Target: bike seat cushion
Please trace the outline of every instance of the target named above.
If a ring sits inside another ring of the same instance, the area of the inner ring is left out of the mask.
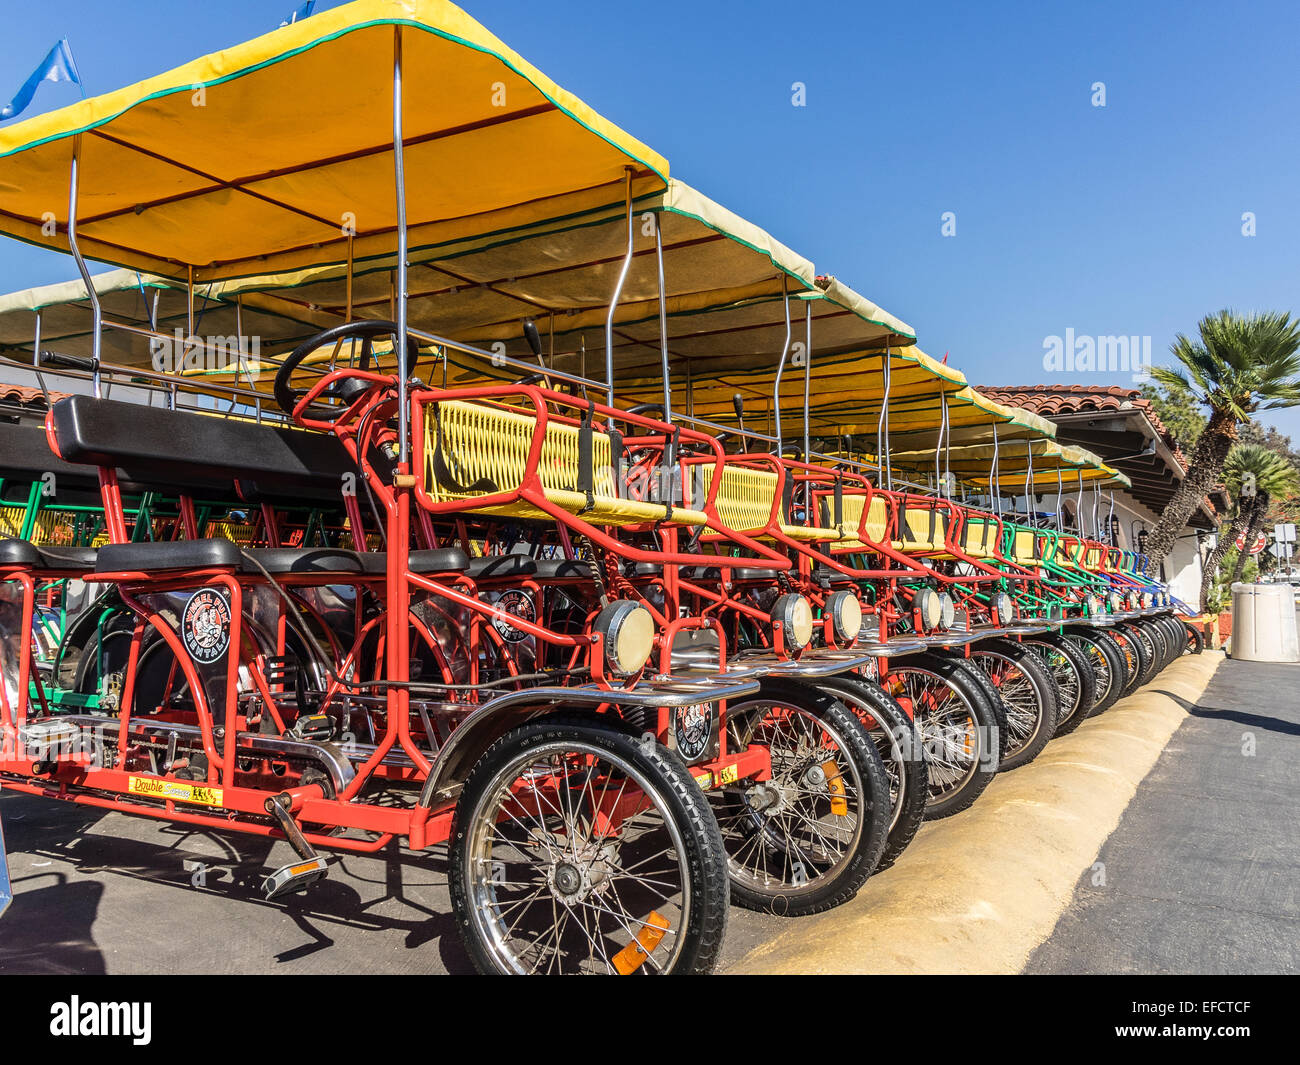
[[[650,562],[625,563],[624,570],[624,575],[630,577],[656,577],[661,576],[664,568],[661,564]]]
[[[534,576],[537,571],[536,561],[527,555],[513,554],[483,556],[472,559],[465,571],[470,578],[475,580],[496,578]]]
[[[555,558],[536,560],[536,576],[542,580],[565,579],[580,579],[591,580],[593,576],[593,570],[590,562],[583,560]]]
[[[462,549],[452,548],[411,551],[409,555],[410,571],[417,573],[445,573],[466,571],[470,564],[470,559]],[[366,573],[373,574],[384,573],[387,565],[387,552],[362,552],[358,556]]]
[[[99,549],[95,564],[95,573],[106,573],[130,571],[152,572],[218,568],[238,569],[242,562],[239,546],[227,539],[211,538],[207,539],[105,545]]]
[[[33,567],[40,565],[40,554],[37,548],[28,541],[15,538],[0,539],[0,566],[16,566]]]
[[[361,560],[355,551],[330,548],[263,548],[246,550],[246,554],[270,574],[315,573],[329,573],[360,574],[364,572]],[[257,574],[259,570],[245,558],[242,568],[245,573]]]
[[[55,570],[89,571],[95,567],[99,549],[92,547],[59,546],[40,547],[41,563],[45,568]]]

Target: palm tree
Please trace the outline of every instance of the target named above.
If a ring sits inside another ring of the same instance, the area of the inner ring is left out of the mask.
[[[1208,421],[1197,441],[1187,473],[1148,539],[1147,553],[1154,567],[1161,564],[1201,499],[1219,482],[1229,452],[1237,436],[1237,424],[1249,421],[1254,412],[1300,404],[1300,322],[1283,313],[1270,312],[1242,315],[1225,309],[1200,321],[1196,340],[1179,333],[1170,349],[1182,367],[1152,367],[1151,376],[1175,393],[1180,393],[1208,409]]]
[[[1206,561],[1203,571],[1200,602],[1205,603],[1217,569],[1224,555],[1242,533],[1247,533],[1245,544],[1253,543],[1268,508],[1268,499],[1288,496],[1300,489],[1300,471],[1282,455],[1268,447],[1252,444],[1237,444],[1231,448],[1224,467],[1224,481],[1233,500],[1233,516],[1229,528],[1221,530],[1215,547]],[[1256,493],[1252,498],[1242,498],[1242,487],[1245,474],[1254,474]],[[1245,550],[1238,552],[1236,580],[1248,554]]]

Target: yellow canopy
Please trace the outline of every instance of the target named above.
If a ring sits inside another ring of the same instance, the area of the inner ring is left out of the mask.
[[[1046,437],[1028,438],[1003,442],[1000,434],[997,448],[998,482],[1002,494],[1024,494],[1031,467],[1033,476],[1028,482],[1037,491],[1056,489],[1058,471],[1063,486],[1078,485],[1081,475],[1084,482],[1130,484],[1124,474],[1109,466],[1097,455],[1083,448],[1061,444]],[[941,467],[951,471],[959,481],[975,487],[988,488],[992,482],[990,475],[995,447],[991,442],[953,447],[940,457]],[[892,452],[894,466],[907,470],[934,471],[935,453],[931,451]]]
[[[277,354],[334,322],[305,306],[291,306],[256,293],[222,299],[220,285],[197,286],[193,306],[193,334],[226,348],[233,348],[241,335],[246,340],[242,350],[252,356]],[[93,314],[83,281],[79,280],[34,288],[0,296],[0,354],[32,364],[40,314],[40,350],[87,357],[92,351]],[[179,329],[183,338],[190,335],[190,307],[185,289],[131,270],[112,270],[91,278],[106,318],[140,330],[151,329],[173,338]],[[108,328],[103,332],[102,361],[129,367],[150,367],[156,350],[147,335]]]
[[[561,88],[454,5],[441,0],[356,0],[129,87],[0,129],[0,232],[37,244],[66,249],[66,204],[72,153],[79,151],[78,236],[85,256],[182,281],[192,266],[197,282],[262,275],[348,261],[350,227],[355,258],[393,252],[397,201],[393,171],[393,73],[396,41],[402,50],[407,216],[412,250],[514,228],[537,219],[566,217],[624,201],[626,173],[631,169],[634,196],[654,195],[667,188],[668,162]],[[43,225],[50,210],[59,221],[57,235]]]

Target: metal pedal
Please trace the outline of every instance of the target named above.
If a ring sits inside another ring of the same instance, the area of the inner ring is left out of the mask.
[[[289,734],[299,739],[320,741],[332,738],[334,731],[334,721],[328,714],[306,714],[298,718],[288,730]]]
[[[304,837],[290,810],[290,798],[286,795],[276,795],[267,799],[265,805],[267,812],[273,816],[300,860],[272,871],[263,881],[263,892],[268,900],[290,893],[303,891],[327,875],[328,864],[327,859],[316,854]]]

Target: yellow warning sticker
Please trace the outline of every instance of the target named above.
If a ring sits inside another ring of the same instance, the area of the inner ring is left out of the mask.
[[[700,774],[693,774],[695,780],[698,786],[705,790],[709,790],[712,786],[713,780],[713,774],[709,771],[705,771]]]
[[[221,807],[223,799],[223,789],[180,782],[130,776],[128,780],[128,791],[133,794],[154,798]]]
[[[738,766],[734,763],[724,767],[719,774],[719,786],[724,786],[736,782],[738,778]]]

